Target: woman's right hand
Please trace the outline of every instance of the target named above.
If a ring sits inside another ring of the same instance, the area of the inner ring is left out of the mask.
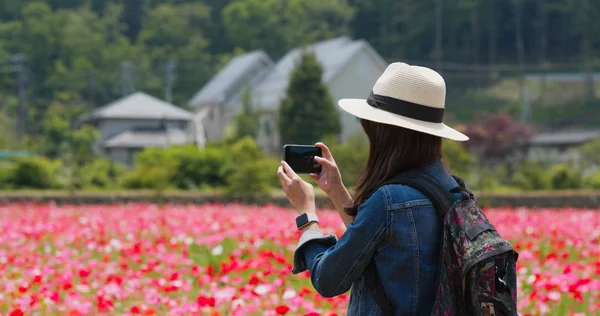
[[[328,147],[324,143],[319,142],[314,145],[318,147],[322,150],[323,157],[314,157],[315,161],[323,168],[320,174],[310,174],[311,178],[315,180],[320,188],[329,195],[346,190],[342,181],[341,174],[337,165]]]

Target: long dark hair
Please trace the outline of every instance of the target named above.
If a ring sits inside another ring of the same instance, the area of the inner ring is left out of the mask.
[[[359,205],[368,199],[372,193],[386,181],[395,175],[406,170],[423,168],[442,158],[442,138],[400,127],[360,119],[361,124],[370,142],[370,150],[368,159],[361,171],[358,181],[353,205],[344,210],[349,216],[356,216]]]

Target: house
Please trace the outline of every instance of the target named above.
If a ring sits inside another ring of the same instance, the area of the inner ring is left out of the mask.
[[[202,121],[205,131],[206,139],[210,141],[220,139],[226,136],[226,126],[232,123],[242,107],[242,96],[244,89],[256,85],[271,69],[273,65],[273,61],[262,51],[256,51],[235,57],[228,63],[198,92],[192,98],[189,103],[192,108],[199,112],[204,112]]]
[[[191,143],[198,141],[197,128],[194,122],[195,115],[178,107],[141,92],[138,92],[115,101],[94,111],[80,119],[80,124],[91,124],[99,130],[100,136],[94,147],[94,151],[111,159],[130,166],[133,164],[135,153],[149,147],[166,147],[171,145]]]
[[[226,129],[234,123],[233,118],[239,112],[242,103],[243,89],[247,88],[251,97],[252,105],[261,112],[260,128],[258,133],[257,142],[260,147],[270,152],[276,152],[280,150],[281,146],[277,129],[277,115],[280,103],[285,96],[290,77],[300,59],[303,49],[314,52],[323,69],[323,81],[328,87],[336,109],[338,109],[337,100],[344,98],[366,98],[376,80],[388,65],[379,54],[364,40],[353,40],[345,36],[312,44],[304,48],[296,48],[289,52],[274,65],[264,66],[259,72],[241,73],[237,76],[252,78],[249,84],[238,86],[222,99],[217,97],[225,95],[216,88],[214,93],[208,93],[209,88],[225,71],[230,70],[237,61],[233,60],[220,72],[200,92],[213,97],[200,101],[192,99],[191,105],[198,109],[203,104],[212,104],[213,106],[205,127],[208,140],[216,140],[223,136]],[[340,110],[340,121],[343,128],[340,137],[343,142],[359,130],[360,126],[358,119]]]
[[[529,143],[528,156],[531,159],[553,163],[574,162],[578,162],[580,157],[576,151],[570,150],[594,140],[600,139],[600,130],[569,130],[567,131],[560,131],[546,132],[538,134],[531,139]]]

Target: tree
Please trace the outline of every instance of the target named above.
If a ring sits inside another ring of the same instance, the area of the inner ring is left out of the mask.
[[[312,144],[326,136],[339,134],[341,130],[338,113],[334,105],[328,89],[321,79],[323,71],[314,53],[307,51],[303,51],[298,65],[291,75],[286,97],[282,102],[279,115],[279,129],[282,143],[288,143],[293,142],[307,144]]]
[[[527,142],[532,137],[532,132],[528,126],[515,122],[510,115],[504,113],[500,113],[495,115],[485,115],[478,120],[480,123],[467,125],[464,132],[471,138],[466,144],[469,148],[475,152],[479,152],[483,156],[491,156],[508,154],[519,146]]]
[[[255,110],[253,108],[250,90],[246,88],[243,93],[242,98],[243,105],[242,110],[236,117],[236,127],[235,136],[237,140],[242,138],[249,137],[256,139],[259,127],[259,123],[260,118],[259,113]]]
[[[295,47],[308,44],[317,41],[349,33],[349,27],[354,11],[344,1],[338,0],[323,1],[319,0],[242,0],[232,2],[223,9],[223,19],[227,36],[234,46],[247,50],[263,49],[276,59]]]

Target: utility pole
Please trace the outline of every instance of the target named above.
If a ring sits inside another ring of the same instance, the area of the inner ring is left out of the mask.
[[[17,77],[17,90],[19,102],[18,101],[17,116],[17,136],[19,141],[22,141],[25,135],[26,129],[26,122],[28,114],[27,108],[28,98],[28,90],[27,92],[28,85],[27,70],[24,57],[20,53],[11,57],[11,62],[13,66],[13,72],[15,72]]]
[[[173,60],[169,60],[167,63],[166,70],[165,87],[166,85],[165,98],[168,103],[172,103],[173,101],[173,97],[172,92],[175,79],[175,75],[174,72],[176,68],[176,64]]]
[[[443,0],[434,0],[435,4],[435,32],[434,41],[435,41],[434,45],[435,49],[434,54],[435,54],[436,70],[441,74],[443,70],[442,64],[443,52]]]
[[[122,96],[126,96],[132,94],[135,90],[133,79],[133,70],[134,66],[132,62],[128,61],[123,61],[122,64],[122,72],[121,76],[122,86]]]

